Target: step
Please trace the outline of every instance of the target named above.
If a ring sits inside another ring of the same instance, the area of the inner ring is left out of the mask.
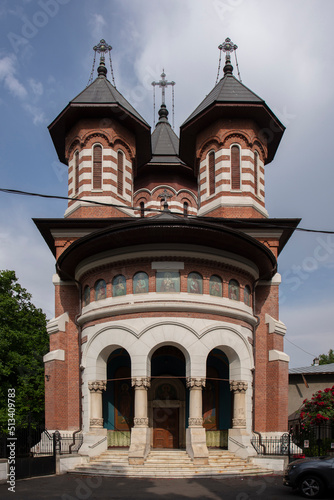
[[[209,450],[209,464],[200,466],[194,464],[185,450],[152,450],[149,454],[144,464],[140,465],[135,465],[129,464],[128,457],[128,449],[125,450],[109,450],[103,453],[99,457],[95,457],[87,464],[79,465],[68,473],[76,473],[106,476],[119,477],[173,478],[216,477],[230,476],[261,475],[269,474],[272,471],[255,466],[225,450]]]

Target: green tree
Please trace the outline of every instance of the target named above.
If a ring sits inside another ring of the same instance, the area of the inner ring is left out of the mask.
[[[333,349],[330,349],[328,353],[329,354],[323,354],[319,355],[319,364],[322,365],[327,364],[334,363],[334,353]]]
[[[31,301],[31,295],[19,284],[14,271],[0,271],[0,432],[5,432],[8,424],[7,410],[8,406],[8,389],[15,389],[15,414],[16,426],[27,426],[29,415],[32,422],[43,424],[44,420],[44,376],[43,357],[48,351],[48,345],[49,341],[46,329],[46,318],[42,310],[35,307]]]

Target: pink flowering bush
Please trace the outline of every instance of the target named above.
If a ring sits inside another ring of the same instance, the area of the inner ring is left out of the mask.
[[[307,428],[312,425],[317,425],[327,423],[329,424],[334,422],[334,386],[331,388],[327,388],[322,391],[320,390],[313,394],[312,398],[308,400],[306,398],[303,402],[303,406],[301,410],[300,416],[302,428]]]

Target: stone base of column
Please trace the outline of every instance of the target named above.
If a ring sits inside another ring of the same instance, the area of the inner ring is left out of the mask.
[[[108,446],[107,443],[107,429],[103,428],[98,428],[96,429],[90,429],[90,431],[83,434],[83,443],[79,450],[79,455],[87,455],[91,457],[97,456],[106,451]]]
[[[131,430],[131,441],[129,451],[129,464],[140,465],[144,464],[146,458],[150,450],[150,429],[147,427],[133,427]]]
[[[228,450],[240,457],[244,459],[252,456],[256,456],[257,454],[251,443],[251,436],[248,431],[244,428],[233,428],[228,430]]]
[[[197,427],[188,427],[186,430],[186,450],[195,465],[208,465],[208,449],[206,443],[206,433],[205,428],[199,426]]]

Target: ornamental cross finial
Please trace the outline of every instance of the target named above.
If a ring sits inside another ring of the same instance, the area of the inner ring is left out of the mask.
[[[170,85],[173,87],[175,84],[174,80],[170,82],[165,79],[166,75],[164,72],[164,68],[163,71],[161,75],[161,80],[157,82],[152,82],[152,86],[154,86],[154,88],[157,84],[162,90],[162,104],[165,105],[165,90],[168,85]]]
[[[111,45],[109,45],[106,43],[104,39],[101,39],[98,45],[94,46],[93,49],[96,52],[100,54],[100,63],[104,63],[105,59],[105,53],[110,52],[112,49]]]
[[[227,52],[226,57],[229,57],[231,53],[237,49],[239,47],[233,43],[229,37],[227,37],[224,42],[224,43],[218,46],[218,48],[224,52]]]
[[[160,198],[162,198],[161,202],[162,201],[164,201],[164,210],[168,210],[168,198],[172,198],[173,195],[168,192],[165,187],[163,192],[157,196]]]

